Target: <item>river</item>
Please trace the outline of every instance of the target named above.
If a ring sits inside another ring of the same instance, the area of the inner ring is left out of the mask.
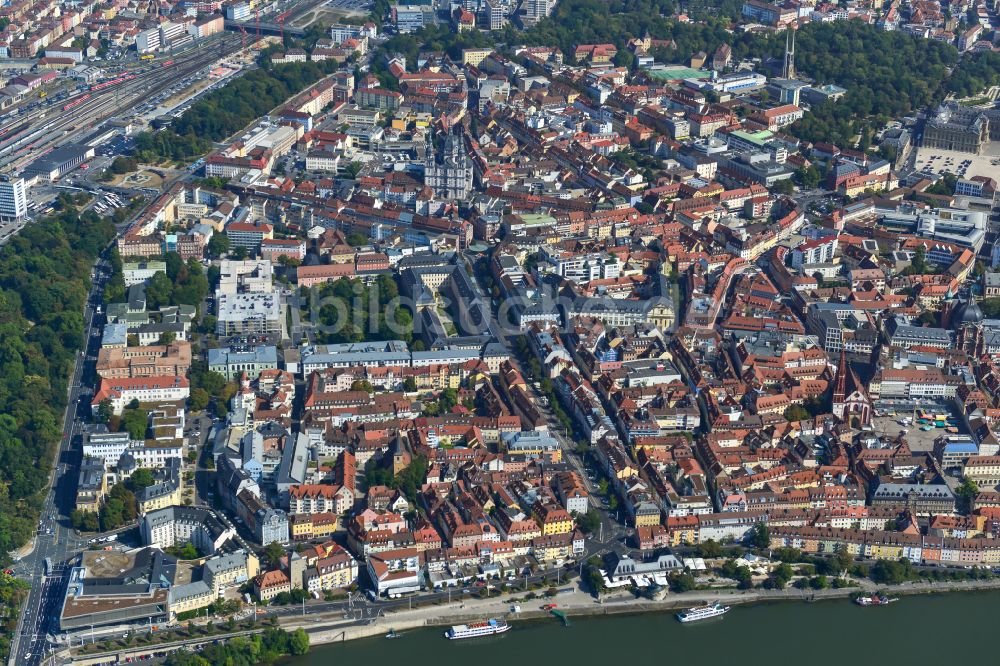
[[[816,666],[842,666],[847,661],[858,664],[905,663],[909,665],[953,663],[959,658],[992,661],[988,638],[995,629],[1000,591],[905,597],[887,607],[857,607],[845,599],[812,603],[776,603],[736,607],[724,617],[693,624],[679,624],[672,614],[658,613],[572,619],[570,627],[564,627],[555,619],[515,623],[513,630],[502,636],[461,641],[447,641],[439,628],[406,631],[402,637],[392,641],[380,637],[313,647],[309,655],[284,662],[288,666],[328,666],[332,664],[431,664],[438,666],[510,666],[517,664],[571,664],[578,666],[621,664],[660,666],[675,664],[762,666],[798,662]]]

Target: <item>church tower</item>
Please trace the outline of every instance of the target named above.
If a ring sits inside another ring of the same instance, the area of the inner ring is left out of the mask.
[[[871,421],[872,407],[870,397],[854,371],[850,367],[847,361],[845,348],[841,350],[840,358],[834,383],[834,388],[832,398],[832,413],[840,420],[851,424],[856,419],[858,425],[866,425]]]
[[[437,198],[451,200],[463,200],[470,194],[473,184],[473,163],[466,150],[462,124],[457,124],[447,130],[440,150],[434,150],[433,146],[429,146],[428,157],[425,167],[425,184],[432,189]]]
[[[794,25],[786,29],[786,47],[784,57],[783,78],[788,79],[795,79],[794,53],[795,45],[795,30]]]

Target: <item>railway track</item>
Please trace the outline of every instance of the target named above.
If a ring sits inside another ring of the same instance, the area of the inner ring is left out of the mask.
[[[220,57],[231,55],[241,49],[241,38],[226,35],[212,45],[175,58],[171,65],[137,75],[114,86],[98,90],[89,90],[67,99],[66,104],[77,103],[69,109],[42,109],[27,117],[16,118],[7,128],[0,127],[0,171],[16,170],[64,143],[71,142],[85,132],[90,132],[109,117],[128,111],[150,96],[174,82],[190,75],[207,66]],[[54,113],[51,119],[37,125],[50,113]]]

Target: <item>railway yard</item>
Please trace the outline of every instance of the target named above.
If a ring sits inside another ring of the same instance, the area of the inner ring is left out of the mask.
[[[93,134],[112,118],[126,116],[147,100],[169,89],[178,81],[209,70],[220,60],[224,60],[243,49],[241,37],[230,34],[223,34],[173,58],[144,64],[141,68],[116,72],[97,83],[80,86],[64,99],[52,99],[26,111],[10,113],[0,124],[0,173],[15,172],[62,145],[77,143]]]

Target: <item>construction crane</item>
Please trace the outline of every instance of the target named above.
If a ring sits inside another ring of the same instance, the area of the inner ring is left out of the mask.
[[[242,34],[242,41],[241,50],[245,51],[246,47],[247,37],[247,33],[244,27],[240,25],[239,29]]]
[[[260,13],[259,8],[255,10],[256,34],[257,45],[259,45],[261,37],[260,26]]]
[[[291,13],[292,9],[290,9],[277,16],[276,21],[279,26],[282,44],[284,44],[284,38],[283,27],[284,23],[287,18]]]

